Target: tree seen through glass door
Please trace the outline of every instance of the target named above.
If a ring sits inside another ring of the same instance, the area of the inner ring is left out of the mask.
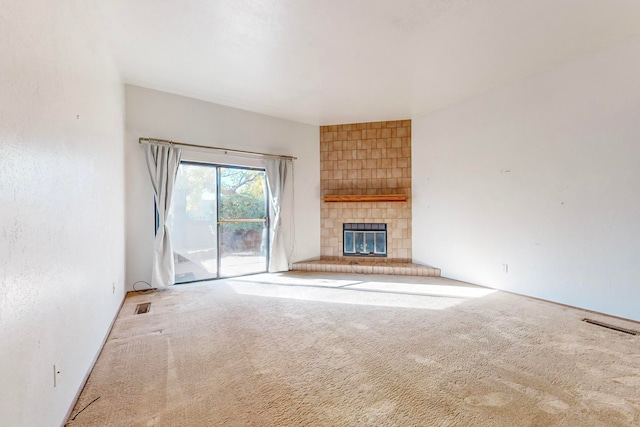
[[[266,267],[268,246],[266,180],[264,171],[239,168],[228,168],[220,167],[220,200],[219,207],[220,239],[220,260],[221,276],[230,276],[265,271]]]
[[[170,228],[176,272],[176,283],[180,283],[246,274],[266,271],[267,261],[268,234],[267,229],[266,184],[264,171],[242,168],[221,167],[213,165],[182,162],[179,168],[173,195],[171,211],[167,222]]]

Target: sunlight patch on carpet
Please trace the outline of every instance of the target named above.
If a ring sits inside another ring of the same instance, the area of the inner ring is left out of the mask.
[[[264,274],[260,274],[235,278],[234,280],[250,282],[288,285],[309,286],[340,287],[362,283],[362,280],[349,280],[315,277],[306,277],[292,276],[279,273],[266,273]]]
[[[433,310],[443,310],[458,305],[466,299],[458,297],[454,298],[424,295],[416,295],[379,291],[353,290],[346,288],[336,288],[301,286],[285,286],[229,280],[228,285],[238,294],[264,297],[281,298],[329,303],[391,307],[428,309]]]
[[[368,281],[348,286],[349,289],[361,289],[394,292],[400,292],[434,296],[452,297],[459,298],[477,298],[486,296],[496,292],[496,290],[487,288],[466,286],[433,285],[425,284],[416,284],[393,282],[381,282]]]

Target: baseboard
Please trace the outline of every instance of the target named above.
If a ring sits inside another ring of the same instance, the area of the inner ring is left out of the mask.
[[[610,314],[597,311],[581,307],[574,306],[567,304],[528,295],[496,288],[491,288],[500,291],[524,297],[565,307],[597,315],[632,323],[640,325],[640,321]]]
[[[640,321],[597,311],[581,307],[574,306],[569,304],[562,303],[555,301],[537,297],[512,291],[502,289],[485,285],[480,285],[475,283],[462,280],[444,276],[440,276],[443,278],[458,281],[465,283],[469,283],[474,285],[507,293],[536,300],[553,304],[573,309],[579,310],[584,312],[607,317],[640,325]]]
[[[126,291],[112,320],[100,346],[88,369],[68,410],[60,427],[64,427],[68,424],[74,408],[90,376],[101,353],[112,331],[114,325],[123,306],[126,299],[127,294]]]

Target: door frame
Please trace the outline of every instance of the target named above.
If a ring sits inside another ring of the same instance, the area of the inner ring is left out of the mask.
[[[267,181],[266,169],[262,167],[235,165],[230,165],[208,161],[186,160],[181,160],[179,167],[184,164],[196,166],[211,167],[215,168],[216,178],[216,259],[217,264],[215,277],[207,278],[175,283],[175,285],[187,284],[213,280],[217,280],[256,274],[262,274],[268,272],[270,260],[271,230],[270,203],[270,193]],[[221,276],[221,251],[222,247],[221,236],[221,225],[226,221],[220,221],[220,213],[221,175],[220,170],[221,168],[259,171],[264,173],[265,197],[265,216],[264,220],[256,221],[228,221],[231,222],[264,222],[266,233],[265,269],[262,271],[232,276]]]

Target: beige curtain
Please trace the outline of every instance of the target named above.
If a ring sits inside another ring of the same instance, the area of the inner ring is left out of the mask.
[[[270,159],[265,161],[265,169],[269,191],[269,199],[271,222],[268,272],[288,271],[289,267],[289,256],[292,250],[288,250],[291,242],[285,242],[282,224],[282,216],[291,217],[291,180],[292,160],[288,159]]]
[[[169,230],[166,224],[166,219],[169,213],[173,190],[181,156],[181,149],[166,145],[148,143],[145,147],[146,160],[154,192],[158,217],[159,221],[154,243],[151,285],[158,288],[175,284],[175,270],[172,245]]]

